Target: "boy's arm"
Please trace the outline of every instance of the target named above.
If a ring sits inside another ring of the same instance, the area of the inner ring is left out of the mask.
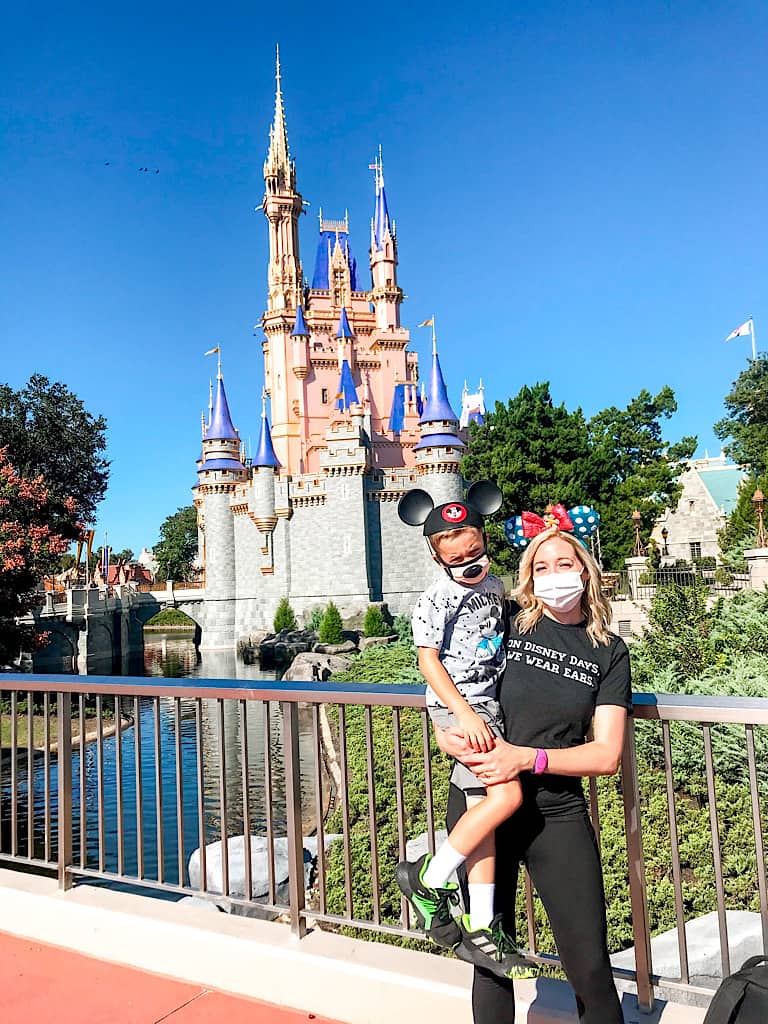
[[[454,715],[466,741],[478,752],[487,752],[494,748],[495,739],[488,725],[471,707],[459,691],[439,659],[439,651],[428,647],[418,647],[419,668],[426,681],[439,699]]]

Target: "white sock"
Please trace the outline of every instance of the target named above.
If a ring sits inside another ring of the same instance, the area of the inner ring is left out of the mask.
[[[431,860],[423,876],[423,883],[433,889],[444,887],[450,876],[465,860],[465,856],[454,849],[447,839]]]
[[[469,903],[470,929],[475,931],[481,928],[487,928],[492,922],[494,915],[494,905],[495,883],[475,884],[470,883],[468,887],[469,891]]]

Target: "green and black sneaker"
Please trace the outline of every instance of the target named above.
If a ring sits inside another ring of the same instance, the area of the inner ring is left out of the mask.
[[[425,885],[423,881],[423,875],[431,859],[431,855],[427,852],[414,862],[403,861],[398,864],[396,870],[396,881],[402,893],[412,906],[418,927],[423,930],[429,939],[442,947],[453,948],[462,940],[462,934],[450,908],[459,902],[458,886],[454,883],[449,883],[444,887],[434,889]]]
[[[454,950],[457,957],[502,977],[513,979],[531,978],[538,975],[534,964],[518,951],[513,941],[504,930],[500,913],[496,915],[488,927],[471,930],[469,915],[465,914],[460,919],[461,940]]]

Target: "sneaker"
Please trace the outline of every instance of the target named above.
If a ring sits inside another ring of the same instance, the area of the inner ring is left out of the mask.
[[[451,913],[450,906],[458,904],[459,898],[458,886],[453,882],[436,889],[426,886],[423,881],[423,875],[432,857],[427,852],[414,862],[403,861],[398,864],[396,870],[396,881],[402,893],[413,909],[418,927],[423,930],[429,939],[442,947],[453,948],[461,941],[462,935],[458,925]]]
[[[496,915],[488,927],[471,930],[469,915],[464,914],[460,920],[461,940],[455,950],[457,957],[502,977],[516,979],[535,977],[537,973],[534,964],[518,951],[514,943],[504,930],[500,914]]]

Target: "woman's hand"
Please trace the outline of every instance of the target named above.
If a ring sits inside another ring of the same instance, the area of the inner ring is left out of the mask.
[[[517,778],[521,772],[532,770],[535,761],[536,749],[529,747],[517,746],[497,738],[494,748],[485,754],[472,751],[460,759],[484,782],[490,785],[511,781]]]

